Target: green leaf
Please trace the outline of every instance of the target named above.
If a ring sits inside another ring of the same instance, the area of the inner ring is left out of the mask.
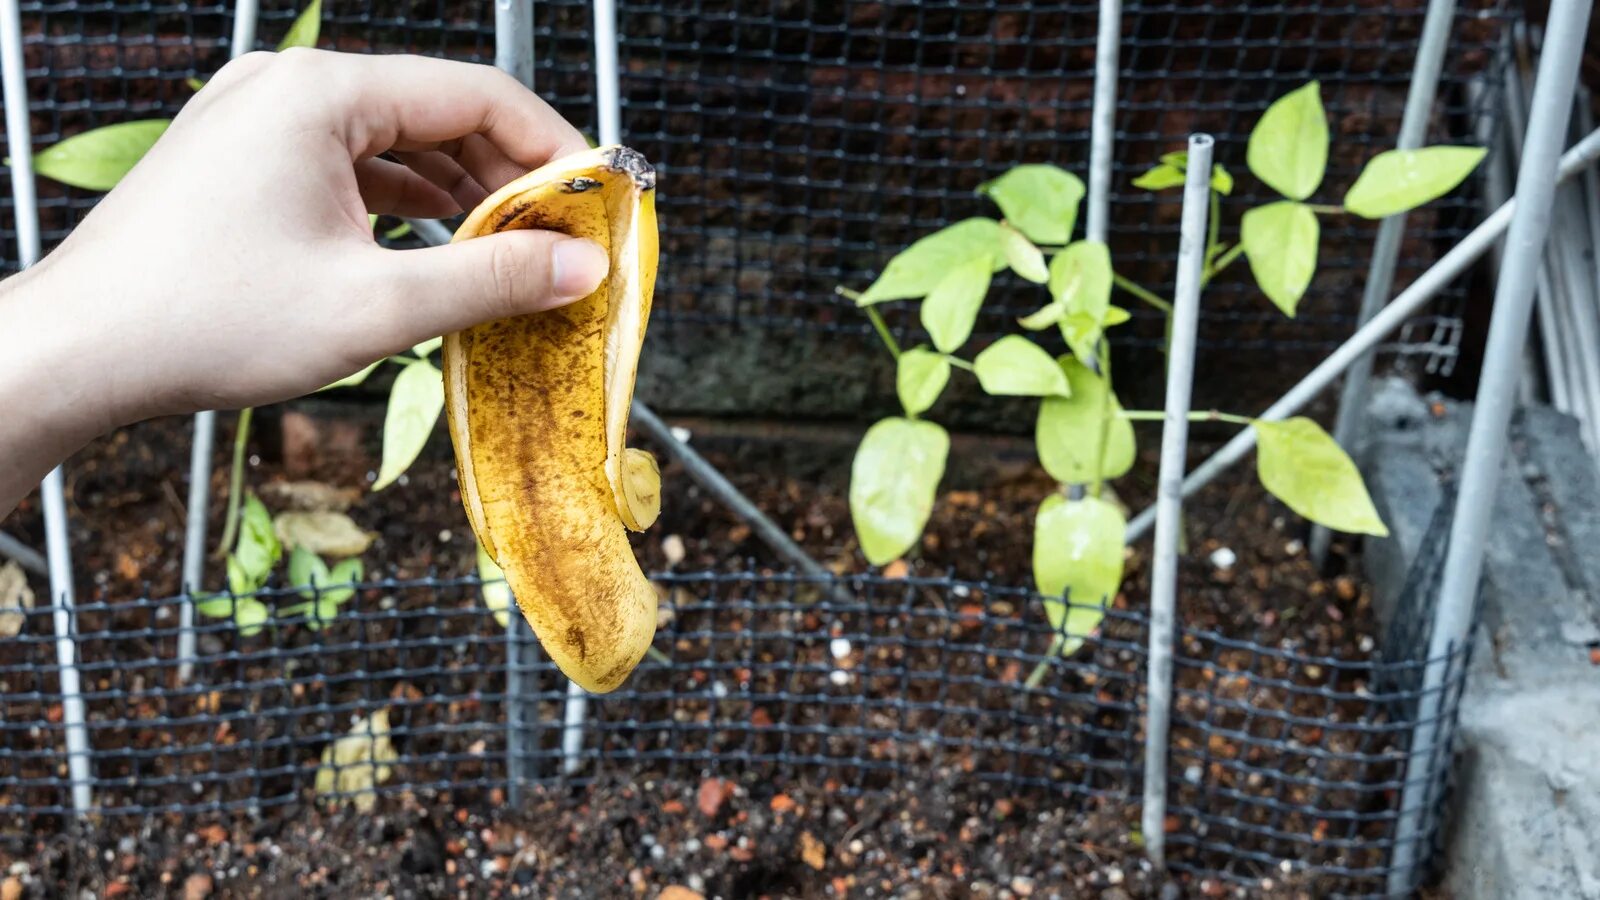
[[[1052,297],[1066,305],[1068,312],[1082,312],[1087,314],[1097,323],[1102,320],[1109,305],[1113,282],[1113,274],[1109,249],[1104,243],[1084,240],[1076,242],[1066,247],[1051,259],[1048,285]]]
[[[1067,316],[1067,306],[1063,303],[1054,301],[1039,310],[1018,320],[1020,325],[1026,329],[1036,331],[1045,329],[1062,321]]]
[[[232,618],[235,602],[235,598],[222,593],[197,602],[195,609],[198,614],[212,618]],[[230,555],[229,560],[230,589],[234,578],[234,570],[237,565]]]
[[[1158,191],[1184,185],[1186,178],[1184,170],[1176,166],[1163,163],[1152,168],[1137,178],[1132,182],[1135,187],[1151,191]]]
[[[204,86],[205,82],[201,79],[193,76],[186,78],[185,84],[193,91],[197,92]]]
[[[1003,225],[1001,231],[1001,247],[1008,265],[1021,277],[1034,283],[1043,284],[1049,278],[1042,252],[1021,233],[1008,225]]]
[[[1251,133],[1247,148],[1247,166],[1262,181],[1290,200],[1304,200],[1316,190],[1324,176],[1329,148],[1329,134],[1318,82],[1313,81],[1275,101],[1266,111]]]
[[[244,568],[233,554],[229,554],[226,561],[226,566],[229,589],[235,595],[249,594],[256,590],[259,586]],[[226,615],[231,615],[232,603],[232,598],[228,598],[230,602]]]
[[[369,223],[369,228],[375,228],[379,218],[379,214],[374,214],[368,213]]]
[[[393,241],[404,237],[408,235],[412,232],[412,225],[408,222],[403,222],[384,233],[385,239]]]
[[[857,300],[859,307],[892,300],[922,298],[932,292],[952,269],[981,258],[991,266],[990,273],[1000,271],[1006,264],[1000,250],[1000,227],[998,222],[985,218],[969,218],[920,239],[890,260],[879,277]]]
[[[426,359],[430,354],[442,346],[443,337],[434,337],[415,345],[411,351],[420,358]]]
[[[1486,149],[1471,147],[1437,146],[1415,150],[1394,150],[1381,153],[1369,161],[1344,198],[1344,206],[1351,213],[1370,219],[1379,219],[1416,208],[1453,191],[1477,167],[1486,154]]]
[[[329,583],[335,585],[351,585],[359,582],[364,575],[364,568],[360,559],[345,559],[334,566],[329,573]]]
[[[1061,656],[1074,654],[1103,618],[1106,603],[1117,595],[1123,575],[1125,519],[1115,505],[1092,496],[1072,501],[1057,494],[1045,498],[1036,517],[1033,554],[1034,577],[1041,593],[1052,599],[1044,600],[1051,627],[1058,632]]]
[[[314,553],[297,545],[291,552],[288,564],[288,576],[289,586],[297,589],[302,596],[308,599],[315,599],[318,590],[326,588],[330,582],[330,573],[324,561]]]
[[[1109,306],[1104,317],[1101,322],[1102,328],[1107,328],[1126,323],[1131,320],[1131,313],[1123,308],[1113,306]]]
[[[1246,211],[1241,219],[1241,242],[1258,285],[1285,314],[1292,317],[1315,272],[1320,234],[1319,224],[1313,211],[1298,202],[1279,201]]]
[[[1120,415],[1121,407],[1116,397],[1108,392],[1103,379],[1074,358],[1064,355],[1058,361],[1070,384],[1071,397],[1047,397],[1041,404],[1036,426],[1036,444],[1042,465],[1053,478],[1066,484],[1086,484],[1096,480],[1095,463],[1104,436],[1104,453],[1100,460],[1099,478],[1107,479],[1119,477],[1131,469],[1135,455],[1135,441],[1131,422]]]
[[[1007,335],[978,354],[974,362],[975,372],[983,389],[989,394],[999,396],[1069,396],[1071,388],[1064,373],[1049,353],[1028,339],[1018,335]]]
[[[1060,330],[1074,356],[1086,364],[1097,359],[1097,352],[1102,333],[1102,320],[1097,320],[1086,312],[1072,312],[1061,321]]]
[[[1177,176],[1175,181],[1170,174],[1163,173],[1155,179],[1160,182],[1159,186],[1153,187],[1134,182],[1135,186],[1145,187],[1151,190],[1158,190],[1183,185],[1186,179],[1187,167],[1187,151],[1177,151],[1161,155],[1162,166],[1156,167],[1176,170]],[[1231,194],[1234,185],[1233,176],[1220,164],[1214,164],[1211,181],[1211,189],[1220,194],[1226,196]],[[1154,174],[1156,169],[1152,169],[1147,175]]]
[[[932,406],[942,392],[948,381],[951,365],[944,355],[919,347],[902,352],[897,363],[896,385],[898,396],[908,416],[917,416]]]
[[[1258,476],[1265,487],[1298,514],[1332,529],[1384,537],[1389,533],[1372,502],[1356,465],[1331,436],[1312,420],[1301,416],[1280,421],[1257,420],[1252,423],[1258,439]]]
[[[70,137],[38,153],[34,158],[34,168],[38,174],[68,185],[90,190],[109,191],[145,156],[171,124],[169,118],[126,122],[103,127]]]
[[[240,528],[233,556],[248,587],[243,590],[235,589],[239,593],[249,593],[264,584],[274,564],[281,558],[282,549],[276,534],[271,516],[259,499],[250,494],[245,500],[240,522]]]
[[[1007,221],[1037,244],[1060,245],[1070,241],[1080,204],[1085,194],[1084,184],[1078,177],[1056,166],[1043,164],[1029,164],[1015,167],[999,178],[979,186],[978,192],[987,195],[997,203]]]
[[[491,610],[500,626],[504,628],[509,624],[508,611],[511,605],[512,593],[509,584],[505,582],[503,572],[480,544],[477,548],[478,573],[482,586],[483,599],[487,608]]]
[[[365,381],[383,360],[379,360],[352,374],[319,389],[319,392],[334,389],[359,385]]]
[[[240,598],[233,619],[242,637],[251,637],[259,634],[270,617],[270,611],[266,605],[260,601],[252,598]]]
[[[301,47],[310,48],[315,47],[319,36],[321,13],[321,0],[312,0],[296,19],[277,48],[280,51],[293,47]]]
[[[372,489],[379,490],[394,482],[417,458],[433,431],[443,407],[444,399],[441,372],[429,362],[418,361],[405,367],[396,378],[389,398],[384,427],[382,453],[379,475]]]
[[[849,499],[852,518],[865,556],[874,565],[885,565],[909,551],[917,542],[928,519],[945,466],[950,441],[944,429],[931,422],[901,418],[887,418],[870,427],[853,460]]]
[[[944,353],[951,353],[958,349],[969,337],[989,287],[992,268],[991,257],[974,257],[952,267],[923,301],[920,310],[921,323],[928,332],[936,349]]]

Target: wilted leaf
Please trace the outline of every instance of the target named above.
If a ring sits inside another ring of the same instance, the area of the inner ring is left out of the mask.
[[[897,393],[907,416],[916,416],[930,408],[941,394],[949,379],[951,365],[944,355],[918,347],[901,353],[897,364],[896,383]]]
[[[504,579],[504,573],[487,553],[480,543],[477,547],[477,558],[478,574],[482,585],[481,589],[486,607],[492,611],[499,625],[503,628],[509,624],[508,611],[511,606],[512,593],[508,583]]]
[[[969,337],[989,287],[991,275],[991,260],[985,257],[975,257],[952,267],[922,302],[919,316],[936,349],[944,353],[951,353],[958,349]]]
[[[1042,284],[1048,280],[1048,273],[1042,252],[1020,232],[1008,225],[1002,225],[1001,236],[1001,243],[1004,256],[1011,269],[1023,278],[1034,283]]]
[[[330,511],[292,511],[279,514],[274,520],[275,533],[286,548],[303,548],[317,555],[341,558],[357,556],[367,551],[376,536],[363,530],[345,513]]]
[[[931,422],[890,417],[871,426],[859,447],[853,462],[849,496],[852,519],[866,557],[873,565],[883,565],[901,556],[916,544],[929,517],[948,454],[949,438],[943,428]]]
[[[26,611],[34,606],[35,596],[20,565],[14,562],[8,562],[0,568],[0,638],[10,638],[18,635],[26,622]]]
[[[1437,146],[1414,150],[1394,150],[1381,153],[1369,161],[1345,197],[1344,206],[1350,212],[1369,219],[1379,219],[1416,208],[1448,193],[1462,183],[1486,155],[1486,149],[1473,147]]]
[[[377,800],[374,788],[392,776],[392,765],[399,757],[390,740],[389,710],[385,708],[355,722],[349,732],[324,749],[315,781],[317,795],[337,805],[350,804],[360,813],[369,813]]]
[[[69,185],[90,190],[109,191],[145,156],[172,123],[168,118],[127,122],[102,127],[70,137],[38,153],[34,158],[34,168],[38,174]]]
[[[1263,182],[1290,200],[1304,200],[1314,192],[1323,179],[1328,156],[1329,136],[1325,112],[1321,102],[1319,84],[1313,81],[1279,99],[1270,106],[1252,131],[1247,148],[1247,166]]]
[[[1071,390],[1065,375],[1049,353],[1024,337],[1008,334],[977,355],[974,362],[974,369],[982,387],[988,394],[1000,396],[1068,396]]]
[[[444,398],[441,372],[428,361],[418,361],[407,365],[396,378],[389,398],[384,427],[381,465],[379,475],[372,489],[379,490],[394,482],[415,460],[431,435],[443,408]]]
[[[1280,201],[1248,210],[1241,218],[1241,242],[1257,283],[1272,302],[1291,318],[1295,315],[1298,302],[1308,287],[1316,269],[1320,230],[1315,214],[1306,206],[1292,201]]]
[[[1103,619],[1105,605],[1119,591],[1123,570],[1126,521],[1115,505],[1091,496],[1072,501],[1058,494],[1047,497],[1041,505],[1036,518],[1033,559],[1034,577],[1041,593],[1047,597],[1045,605],[1050,624],[1061,636],[1060,654],[1064,656],[1074,654]]]
[[[1074,358],[1064,355],[1058,361],[1070,385],[1071,397],[1047,397],[1041,404],[1036,426],[1036,444],[1042,465],[1053,478],[1066,484],[1086,484],[1096,480],[1095,463],[1104,434],[1104,453],[1100,463],[1100,478],[1117,478],[1131,469],[1136,451],[1132,424],[1120,416],[1121,406],[1114,395],[1108,395],[1104,380]]]
[[[350,488],[342,488],[311,480],[294,481],[273,481],[260,485],[258,489],[259,495],[279,509],[303,511],[345,511],[360,497],[360,491]]]
[[[293,47],[314,48],[317,42],[320,30],[321,0],[312,0],[296,19],[277,49],[281,51]]]
[[[1038,244],[1059,245],[1067,243],[1071,238],[1080,204],[1085,194],[1084,184],[1078,177],[1056,166],[1044,164],[1030,164],[1015,167],[999,178],[981,185],[977,191],[988,195],[997,203],[1006,219],[1030,239]]]
[[[1256,420],[1253,424],[1258,440],[1258,476],[1265,487],[1298,514],[1332,529],[1383,537],[1389,534],[1373,504],[1356,465],[1330,435],[1311,419],[1297,417],[1279,421]]]
[[[998,222],[985,218],[969,218],[920,239],[890,260],[879,277],[856,302],[861,306],[892,300],[926,297],[953,268],[977,259],[987,260],[990,273],[1001,270],[1006,265],[999,245],[1000,227]]]

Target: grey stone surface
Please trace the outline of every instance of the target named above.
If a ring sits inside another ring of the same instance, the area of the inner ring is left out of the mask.
[[[1590,663],[1590,652],[1600,632],[1600,473],[1580,441],[1575,421],[1547,409],[1521,410],[1512,428],[1511,452],[1497,490],[1492,539],[1486,551],[1483,618],[1455,744],[1457,775],[1446,853],[1447,887],[1458,900],[1565,898],[1600,900],[1600,668]],[[1388,381],[1376,390],[1369,408],[1375,422],[1363,461],[1374,497],[1394,533],[1389,540],[1367,542],[1366,562],[1382,615],[1389,616],[1441,496],[1440,478],[1459,467],[1472,407],[1435,397],[1417,398],[1404,383]]]

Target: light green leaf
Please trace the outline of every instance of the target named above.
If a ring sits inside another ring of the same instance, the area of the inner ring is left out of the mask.
[[[974,362],[975,372],[983,389],[992,396],[1069,396],[1071,389],[1065,375],[1048,352],[1021,335],[1008,335],[1000,339],[977,355]]]
[[[944,429],[929,421],[890,417],[871,426],[859,447],[853,462],[849,497],[852,519],[865,556],[874,565],[885,565],[915,547],[931,511],[937,487],[944,471],[950,441]]]
[[[1330,435],[1311,419],[1297,417],[1279,421],[1257,420],[1253,422],[1258,441],[1258,476],[1265,487],[1298,514],[1332,529],[1384,537],[1389,533],[1372,502],[1356,465]]]
[[[924,299],[920,309],[920,321],[928,332],[936,349],[944,353],[951,353],[958,349],[969,337],[989,287],[992,268],[991,258],[979,256],[969,259],[950,268],[945,276]]]
[[[312,0],[296,19],[277,48],[280,51],[293,47],[314,48],[319,37],[321,13],[321,0]]]
[[[890,260],[877,280],[856,300],[859,307],[886,301],[926,297],[954,268],[978,259],[987,260],[991,273],[1002,270],[1006,264],[1000,250],[1000,227],[998,222],[985,218],[969,218],[924,237]]]
[[[1248,210],[1241,218],[1241,242],[1258,285],[1285,314],[1292,317],[1315,272],[1320,235],[1319,224],[1314,213],[1305,205],[1289,201],[1279,201]]]
[[[38,153],[34,158],[34,168],[38,174],[68,185],[90,190],[109,191],[132,169],[155,144],[172,122],[168,118],[126,122],[103,127],[70,137]]]
[[[479,578],[482,583],[481,589],[486,607],[491,610],[500,626],[504,628],[509,624],[508,611],[511,605],[512,593],[509,584],[505,582],[503,572],[480,544],[477,548],[477,561]]]
[[[270,617],[270,611],[266,605],[260,601],[252,598],[240,598],[233,619],[242,637],[251,637],[259,634]]]
[[[314,599],[318,589],[326,588],[330,581],[330,573],[324,561],[316,554],[301,546],[295,546],[291,552],[288,564],[288,576],[289,586],[297,589],[302,596],[308,599]]]
[[[1067,306],[1063,303],[1054,301],[1039,310],[1018,320],[1020,325],[1026,329],[1036,331],[1045,329],[1062,321],[1067,316]]]
[[[1102,328],[1107,328],[1126,323],[1131,320],[1131,313],[1122,308],[1114,306],[1109,306],[1101,323]]]
[[[329,583],[336,585],[350,585],[359,582],[363,576],[364,570],[362,562],[358,559],[346,559],[335,565],[329,573]]]
[[[931,407],[942,392],[948,381],[951,367],[947,358],[943,355],[918,347],[904,352],[900,355],[897,365],[896,385],[898,396],[908,416],[917,416]]]
[[[374,214],[368,213],[369,223],[369,228],[375,228],[376,225],[379,218],[379,214]]]
[[[1170,180],[1170,176],[1163,174],[1160,179],[1163,183],[1158,187],[1148,189],[1157,190],[1182,185],[1185,181],[1187,170],[1187,151],[1177,151],[1161,155],[1161,162],[1165,167],[1176,170],[1178,174],[1176,181],[1165,183]],[[1231,194],[1234,185],[1233,176],[1220,164],[1213,164],[1211,188],[1219,194],[1226,196]],[[1145,187],[1136,181],[1134,185]]]
[[[1103,619],[1105,606],[1118,592],[1123,574],[1125,521],[1121,512],[1110,502],[1091,497],[1073,501],[1056,494],[1044,499],[1036,518],[1033,554],[1035,583],[1047,598],[1044,603],[1051,626],[1058,632],[1061,656],[1074,654]]]
[[[245,593],[252,591],[264,584],[274,564],[281,558],[282,548],[276,535],[271,516],[259,499],[250,494],[245,500],[240,522],[240,528],[233,556],[248,587],[241,591],[236,588],[236,592]]]
[[[1086,364],[1097,359],[1097,352],[1102,334],[1102,320],[1097,320],[1088,313],[1082,312],[1072,312],[1063,319],[1060,324],[1061,333],[1075,356]]]
[[[1394,150],[1381,153],[1369,161],[1344,198],[1344,206],[1351,213],[1370,219],[1379,219],[1413,209],[1445,195],[1459,186],[1484,158],[1486,149],[1473,147],[1437,146],[1415,150]]]
[[[1262,181],[1290,200],[1304,200],[1316,190],[1324,177],[1329,147],[1329,134],[1318,82],[1313,81],[1275,101],[1266,111],[1251,133],[1247,149],[1247,166]]]
[[[1121,407],[1116,397],[1108,392],[1103,379],[1074,358],[1064,355],[1058,361],[1069,382],[1072,393],[1069,398],[1051,397],[1042,401],[1036,425],[1036,445],[1043,467],[1057,481],[1069,484],[1086,484],[1096,480],[1095,463],[1104,436],[1104,452],[1100,462],[1099,477],[1107,479],[1119,477],[1131,469],[1135,455],[1135,441],[1131,422],[1120,416]]]
[[[412,225],[408,222],[403,222],[384,233],[385,239],[393,241],[404,237],[408,235],[412,232]]]
[[[235,555],[229,554],[226,561],[226,566],[229,589],[235,595],[250,594],[260,586],[252,575],[246,571]],[[229,603],[227,615],[231,615],[232,603],[232,598],[228,598]]]
[[[215,595],[196,603],[195,609],[198,614],[212,618],[232,618],[235,605],[235,598],[227,595]],[[230,555],[228,561],[230,588],[235,593],[249,593],[238,591],[234,583],[237,578],[242,578],[242,574],[235,575],[237,564]]]
[[[1109,249],[1104,243],[1084,240],[1076,242],[1066,247],[1052,258],[1049,269],[1049,289],[1053,299],[1066,304],[1068,312],[1085,312],[1095,323],[1101,321],[1110,302],[1113,280],[1113,274]]]
[[[193,91],[197,92],[204,86],[205,82],[201,79],[193,76],[186,78],[185,84]]]
[[[1034,283],[1043,284],[1049,278],[1042,252],[1021,233],[1008,225],[1003,225],[1001,231],[1001,243],[1004,256],[1013,271],[1023,278]]]
[[[379,475],[372,490],[380,490],[395,481],[417,458],[433,431],[443,407],[444,399],[441,372],[429,362],[419,361],[405,367],[396,378],[389,398],[384,427],[382,455]]]
[[[1151,191],[1158,191],[1178,186],[1182,186],[1185,182],[1186,176],[1184,170],[1176,166],[1163,163],[1152,168],[1137,178],[1132,182],[1135,187]]]
[[[411,351],[417,356],[425,359],[442,345],[443,337],[434,337],[415,345]]]
[[[363,383],[380,364],[383,360],[379,360],[352,374],[319,389],[319,392],[338,388],[355,386]]]
[[[1061,245],[1068,242],[1074,229],[1079,206],[1085,194],[1084,184],[1078,177],[1056,166],[1043,164],[1029,164],[1015,167],[999,178],[979,186],[978,192],[986,194],[997,203],[1006,219],[1036,244]]]

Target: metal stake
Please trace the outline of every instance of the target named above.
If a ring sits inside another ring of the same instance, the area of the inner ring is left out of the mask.
[[[1465,646],[1474,614],[1494,499],[1499,484],[1522,349],[1527,338],[1535,280],[1549,233],[1559,154],[1568,128],[1592,0],[1552,0],[1517,182],[1518,204],[1510,225],[1475,407],[1466,448],[1457,503],[1435,611],[1402,799],[1389,885],[1391,892],[1408,891],[1414,886],[1422,850],[1421,822],[1433,788],[1430,776],[1443,761],[1441,751],[1448,745],[1448,734],[1440,720],[1451,657]]]
[[[1493,246],[1507,228],[1521,200],[1517,196],[1503,204],[1313,370],[1257,417],[1268,420],[1283,419],[1295,413],[1337,378],[1355,360],[1404,323]],[[1184,497],[1190,496],[1241,459],[1255,446],[1255,430],[1246,428],[1189,474],[1183,485]],[[1565,181],[1593,164],[1600,155],[1600,130],[1593,131],[1562,156],[1558,180]],[[1142,537],[1155,522],[1154,506],[1141,511],[1128,526],[1127,539],[1130,543]]]
[[[1174,300],[1158,486],[1156,535],[1153,556],[1151,615],[1147,677],[1147,710],[1142,827],[1147,855],[1156,866],[1164,866],[1165,819],[1167,808],[1167,776],[1175,631],[1179,531],[1182,526],[1182,488],[1193,377],[1202,270],[1207,239],[1207,222],[1214,141],[1208,134],[1190,136]]]
[[[62,468],[56,466],[41,483],[50,591],[72,807],[79,816],[90,814],[93,803],[90,747],[75,643],[74,590]],[[42,252],[32,161],[33,150],[18,0],[0,2],[0,79],[3,83],[7,149],[10,160],[20,266],[24,269],[38,262]]]
[[[1413,150],[1423,146],[1448,43],[1456,5],[1454,0],[1430,0],[1424,22],[1396,145],[1398,150]],[[1358,315],[1358,327],[1369,322],[1390,296],[1407,215],[1401,213],[1384,219],[1379,225]],[[1374,357],[1369,351],[1354,362],[1345,376],[1333,435],[1337,443],[1352,453],[1361,439]],[[1327,528],[1316,524],[1312,530],[1309,547],[1311,559],[1319,567],[1324,564],[1331,536]]]
[[[1115,119],[1119,65],[1121,6],[1120,0],[1101,0],[1099,7],[1095,73],[1091,117],[1090,158],[1087,198],[1086,236],[1088,240],[1105,243],[1109,228],[1109,202],[1112,168],[1112,155],[1115,138]]]
[[[190,467],[190,480],[187,502],[184,553],[181,572],[183,596],[179,608],[179,625],[176,654],[178,662],[177,677],[180,684],[187,683],[192,676],[196,657],[195,612],[195,596],[202,588],[209,503],[209,494],[216,416],[215,411],[205,410],[194,415]],[[254,49],[258,11],[258,0],[237,0],[229,59],[236,59]]]

